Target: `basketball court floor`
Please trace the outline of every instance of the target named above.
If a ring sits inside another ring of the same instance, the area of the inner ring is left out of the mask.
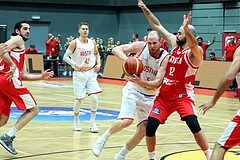
[[[90,113],[89,108],[90,100],[88,97],[83,101],[81,110],[81,124],[82,132],[73,131],[73,112],[72,108],[74,99],[71,79],[66,79],[62,78],[49,81],[25,82],[24,83],[32,93],[40,107],[40,114],[18,133],[14,141],[14,145],[18,152],[16,156],[10,154],[0,146],[0,159],[8,160],[12,159],[35,160],[113,160],[114,156],[134,133],[136,128],[136,123],[120,132],[114,135],[107,141],[100,157],[95,157],[91,152],[91,148],[96,138],[108,128],[116,118],[119,112],[122,94],[120,93],[126,81],[120,81],[103,79],[99,79],[100,85],[103,91],[99,96],[99,106],[97,114],[97,124],[100,130],[99,133],[91,133],[88,129]],[[205,160],[205,156],[201,152],[192,135],[185,123],[181,122],[178,114],[174,113],[169,118],[165,125],[160,126],[157,132],[157,140],[156,151],[158,159],[163,160]],[[226,92],[219,101],[216,107],[209,111],[204,115],[199,115],[199,121],[204,132],[209,142],[210,147],[213,148],[214,144],[218,139],[239,107],[239,103],[238,99],[232,98],[236,94],[232,92]],[[127,160],[148,160],[148,153],[146,147],[145,138],[137,147],[128,154]],[[215,91],[212,90],[196,89],[196,110],[203,103],[209,100]],[[21,114],[13,105],[10,119],[8,124],[0,129],[0,134],[7,132]],[[227,153],[225,160],[240,160],[240,147],[235,147]]]

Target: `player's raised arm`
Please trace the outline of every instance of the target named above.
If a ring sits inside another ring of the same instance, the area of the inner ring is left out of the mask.
[[[160,33],[161,36],[170,44],[171,44],[171,48],[174,48],[176,45],[176,36],[169,32],[164,28],[160,22],[155,16],[147,7],[143,2],[142,0],[138,0],[138,5],[142,10],[146,18],[154,30],[155,30]]]

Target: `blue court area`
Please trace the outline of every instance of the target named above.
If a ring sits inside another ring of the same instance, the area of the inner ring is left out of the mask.
[[[39,107],[40,111],[39,114],[32,120],[43,121],[72,121],[73,119],[73,110],[72,108],[62,107]],[[109,120],[116,119],[119,113],[118,111],[104,110],[98,109],[96,117],[96,120]],[[85,108],[81,108],[83,109],[80,109],[80,120],[85,121],[83,120],[89,121],[90,117],[90,109]],[[18,111],[16,107],[12,107],[11,111],[10,120],[16,120],[20,117],[23,112],[24,111]]]

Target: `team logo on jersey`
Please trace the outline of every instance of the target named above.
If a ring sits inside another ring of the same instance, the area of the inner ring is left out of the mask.
[[[160,109],[154,106],[154,109],[152,110],[152,114],[159,115],[160,113]]]

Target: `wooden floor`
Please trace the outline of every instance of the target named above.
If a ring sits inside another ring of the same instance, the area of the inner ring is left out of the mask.
[[[134,133],[136,128],[135,124],[121,132],[114,135],[108,140],[102,152],[101,156],[97,158],[92,155],[91,148],[97,137],[101,134],[109,127],[113,120],[107,120],[97,121],[97,124],[100,129],[100,133],[90,133],[88,127],[89,121],[85,121],[81,122],[82,131],[80,132],[73,131],[72,121],[37,121],[35,120],[30,123],[22,130],[18,134],[14,142],[14,146],[19,152],[17,156],[14,156],[10,154],[1,147],[0,148],[0,159],[11,159],[46,160],[112,160],[114,156]],[[184,123],[180,121],[179,117],[175,112],[168,120],[166,124],[159,127],[157,135],[157,157],[160,158],[166,155],[174,152],[190,150],[199,150],[199,149],[192,135]],[[207,137],[211,149],[239,107],[239,100],[232,98],[221,98],[216,108],[214,108],[205,115],[199,115],[199,119],[201,126]],[[33,82],[25,82],[25,86],[30,90],[37,101],[39,106],[56,107],[63,107],[61,106],[72,108],[73,102],[73,93],[72,82],[68,80],[63,80],[59,81],[48,81],[47,84],[51,84],[69,87],[52,88],[41,84],[45,81],[35,83]],[[99,109],[114,110],[119,111],[121,100],[121,93],[122,85],[107,84],[101,83],[101,88],[103,89],[103,93],[99,95]],[[144,139],[137,147],[128,154],[127,159],[130,160],[148,160],[148,155]],[[211,98],[211,96],[199,94],[196,97],[196,106],[198,106]],[[205,160],[204,155],[200,154],[194,158],[190,155],[183,159],[175,158],[175,160]],[[14,123],[16,121],[10,120],[8,124],[1,128],[1,134],[6,133]],[[88,97],[83,103],[83,108],[88,108],[90,102]],[[236,147],[237,151],[240,147]],[[231,158],[227,160],[235,160]]]

